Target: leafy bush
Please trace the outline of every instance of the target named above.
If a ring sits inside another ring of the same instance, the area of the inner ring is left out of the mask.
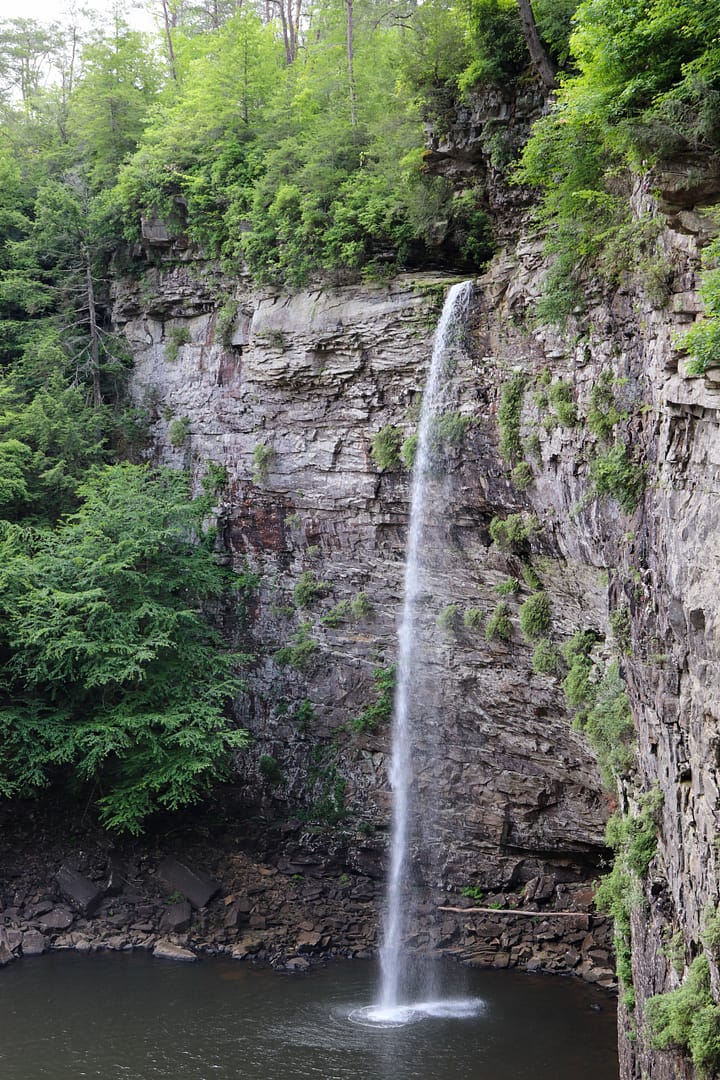
[[[522,577],[524,582],[528,588],[534,591],[539,591],[542,587],[542,581],[537,571],[530,561],[526,561],[522,563],[521,571]]]
[[[275,457],[275,451],[273,447],[266,444],[259,443],[254,447],[252,456],[253,464],[253,483],[258,486],[264,484],[267,479],[270,467]]]
[[[181,473],[125,464],[99,470],[78,489],[82,505],[52,532],[3,523],[0,534],[3,575],[2,648],[13,659],[5,666],[4,703],[0,709],[0,736],[4,750],[0,767],[0,795],[25,796],[56,779],[87,783],[89,799],[96,802],[105,826],[138,834],[146,817],[158,809],[173,810],[202,798],[215,778],[225,776],[231,752],[245,745],[247,734],[234,728],[225,709],[241,685],[232,670],[244,658],[230,655],[201,611],[205,601],[221,597],[231,581],[213,555],[214,535],[203,528],[206,502],[189,498],[187,478]]]
[[[169,425],[168,430],[168,438],[171,445],[177,449],[184,445],[188,438],[190,433],[190,420],[187,416],[182,418],[173,420]]]
[[[515,595],[520,591],[521,585],[519,580],[515,577],[511,576],[503,581],[498,583],[493,587],[493,591],[500,596]]]
[[[662,795],[658,788],[652,788],[638,799],[638,812],[634,815],[615,814],[609,819],[606,829],[606,842],[615,853],[612,871],[602,878],[595,892],[595,906],[613,918],[617,974],[626,992],[626,1004],[631,1007],[635,1000],[631,992],[632,982],[631,912],[643,902],[641,882],[646,876],[657,846],[657,834]]]
[[[457,412],[447,412],[434,417],[429,434],[430,451],[434,454],[442,454],[450,448],[458,447],[463,441],[466,431],[473,423],[472,417],[464,416]]]
[[[631,627],[630,612],[627,607],[621,607],[611,613],[609,619],[611,628],[617,649],[622,654],[628,656],[631,654]]]
[[[594,691],[594,701],[581,726],[597,755],[602,778],[608,790],[613,790],[618,777],[627,774],[633,762],[635,729],[624,682],[620,676],[618,664],[611,663]]]
[[[688,1054],[693,1064],[704,1077],[716,1076],[720,1065],[720,1008],[713,1000],[708,959],[702,955],[695,958],[689,969],[685,982],[675,990],[652,997],[645,1003],[645,1016],[653,1047],[663,1050],[675,1049]]]
[[[614,391],[614,379],[612,373],[606,371],[601,374],[599,379],[592,388],[590,396],[590,403],[586,421],[588,428],[592,434],[603,440],[609,440],[612,436],[616,426],[626,415],[618,409]]]
[[[351,606],[349,600],[342,600],[335,605],[320,620],[323,625],[330,628],[335,628],[348,619],[351,613]]]
[[[595,459],[590,465],[590,476],[598,496],[608,495],[614,498],[625,513],[630,514],[637,508],[645,487],[645,471],[643,465],[630,458],[627,447],[622,443],[618,442],[609,450]]]
[[[445,606],[437,617],[437,626],[441,631],[449,636],[453,637],[457,629],[459,618],[459,606],[456,602]]]
[[[716,905],[711,904],[704,910],[702,924],[701,939],[706,951],[717,956],[720,952],[720,908]]]
[[[328,582],[319,581],[311,571],[305,571],[301,575],[293,590],[293,599],[297,608],[307,608],[320,596],[328,590]]]
[[[310,811],[297,815],[302,818],[319,821],[326,825],[333,826],[343,821],[347,816],[345,801],[347,782],[339,773],[336,763],[328,761],[329,748],[318,746],[313,751],[313,763],[309,773],[309,787],[314,790],[315,797]]]
[[[350,603],[350,608],[354,619],[369,618],[373,613],[373,605],[366,593],[361,591],[356,594],[352,599]]]
[[[466,628],[475,630],[480,628],[484,618],[482,610],[476,607],[471,607],[465,610],[463,618],[463,623]]]
[[[311,702],[307,699],[303,699],[299,704],[295,712],[295,720],[297,727],[300,732],[306,731],[316,718],[316,714]]]
[[[470,10],[468,36],[472,58],[471,63],[459,77],[458,83],[461,90],[466,91],[474,86],[492,84],[502,85],[515,78],[527,65],[527,52],[515,4],[512,0],[473,0]]]
[[[283,783],[285,778],[276,759],[270,755],[264,754],[260,756],[258,763],[259,770],[264,780],[271,786],[276,786]]]
[[[372,437],[371,443],[371,456],[377,468],[383,471],[392,471],[398,468],[401,462],[401,446],[402,440],[400,431],[392,425],[387,425]]]
[[[216,337],[224,347],[228,348],[231,344],[239,307],[237,300],[229,299],[218,309],[215,326],[215,333]]]
[[[504,519],[496,516],[491,520],[489,528],[491,537],[501,551],[512,552],[519,552],[525,548],[529,539],[539,531],[539,523],[535,515],[513,514]]]
[[[562,425],[572,427],[577,423],[577,410],[572,385],[560,380],[548,386],[547,392],[549,402]]]
[[[537,643],[533,653],[532,662],[533,670],[539,674],[554,675],[556,676],[560,674],[562,667],[562,657],[558,648],[547,639],[543,639]]]
[[[181,326],[172,326],[167,334],[164,354],[167,361],[172,362],[176,361],[179,354],[180,348],[190,341],[190,335],[187,327]]]
[[[417,452],[418,434],[412,434],[405,439],[402,443],[400,451],[400,455],[403,463],[406,469],[411,470],[414,466]]]
[[[394,664],[386,667],[378,667],[373,670],[373,678],[377,694],[377,698],[375,702],[367,707],[362,713],[350,721],[350,725],[355,732],[374,732],[380,724],[388,721],[392,718],[396,677],[396,668]]]
[[[311,668],[315,660],[315,655],[318,647],[316,641],[312,638],[310,633],[312,626],[306,623],[301,625],[293,635],[290,643],[277,650],[274,655],[275,662],[281,667],[289,666],[297,671],[306,671]]]
[[[499,451],[504,460],[510,464],[516,463],[522,456],[521,427],[521,415],[527,380],[525,375],[518,375],[503,386],[498,413],[498,422],[500,433]]]
[[[520,609],[519,615],[520,627],[524,635],[531,641],[537,641],[547,636],[551,628],[551,609],[549,597],[546,592],[535,592],[525,600]]]
[[[512,624],[510,618],[510,609],[506,602],[498,604],[487,620],[485,631],[485,639],[489,642],[497,638],[504,641],[509,641],[512,636]]]
[[[516,465],[512,471],[511,478],[513,483],[518,490],[523,491],[527,490],[534,480],[532,468],[527,461],[521,461]]]

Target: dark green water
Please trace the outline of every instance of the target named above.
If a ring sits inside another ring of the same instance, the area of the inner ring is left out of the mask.
[[[0,1077],[4,1080],[79,1080],[86,1077],[107,1080],[277,1080],[542,1080],[617,1080],[614,1002],[576,980],[448,967],[441,968],[441,981],[450,997],[473,999],[472,1015],[462,1018],[430,1016],[401,1028],[369,1028],[349,1021],[349,1013],[372,1002],[377,978],[375,964],[343,961],[302,976],[285,976],[236,963],[209,960],[192,966],[160,961],[144,955],[79,956],[72,954],[56,954],[15,963],[0,971]]]

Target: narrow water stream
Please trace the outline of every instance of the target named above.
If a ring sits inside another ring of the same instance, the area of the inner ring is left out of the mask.
[[[297,1080],[526,1080],[617,1080],[614,1001],[576,980],[439,965],[442,997],[471,999],[475,1004],[469,1016],[428,1015],[399,1028],[363,1027],[348,1020],[351,1012],[372,1000],[377,980],[377,967],[369,962],[338,962],[304,976],[285,976],[236,963],[208,960],[192,966],[159,961],[144,955],[80,955],[60,953],[14,963],[0,973],[0,1075],[3,1080],[157,1080]]]

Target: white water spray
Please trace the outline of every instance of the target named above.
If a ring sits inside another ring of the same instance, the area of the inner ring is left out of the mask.
[[[427,478],[432,466],[433,423],[442,409],[445,385],[445,368],[452,342],[465,321],[473,287],[471,281],[453,285],[448,293],[436,331],[431,362],[423,398],[413,473],[406,559],[404,600],[399,631],[397,669],[390,776],[393,793],[393,808],[390,859],[383,943],[380,951],[381,983],[378,1004],[373,1010],[379,1023],[404,1010],[399,1001],[403,980],[403,945],[409,914],[403,897],[412,817],[411,792],[413,786],[411,692],[416,673],[416,616],[417,600],[422,590],[421,560],[427,492]]]

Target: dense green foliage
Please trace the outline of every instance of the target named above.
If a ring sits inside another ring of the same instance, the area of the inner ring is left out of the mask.
[[[510,610],[509,605],[505,602],[500,602],[487,619],[485,630],[485,637],[488,642],[498,639],[505,641],[509,641],[512,637],[512,623],[510,617]]]
[[[612,870],[602,878],[595,892],[595,902],[598,909],[613,918],[617,972],[625,993],[625,1003],[630,1009],[634,1006],[631,939],[631,913],[642,901],[642,884],[656,851],[659,815],[662,804],[662,794],[655,788],[641,795],[636,814],[615,814],[609,819],[606,831],[606,842],[615,854]]]
[[[498,422],[500,433],[500,442],[499,446],[500,454],[507,463],[513,465],[522,458],[521,428],[521,414],[527,379],[524,375],[518,375],[503,386],[498,413]]]
[[[220,596],[228,583],[211,553],[213,534],[202,537],[200,521],[207,508],[207,500],[189,501],[186,480],[181,474],[125,464],[97,470],[77,489],[81,507],[51,530],[5,521],[0,532],[3,624],[1,647],[5,661],[2,677],[0,791],[7,796],[26,794],[71,770],[84,781],[92,781],[103,819],[113,827],[138,831],[144,818],[158,807],[172,809],[199,798],[233,749],[244,745],[245,734],[232,729],[223,708],[239,685],[232,673],[232,660],[197,607],[203,599]]]
[[[110,827],[137,833],[154,810],[174,810],[203,796],[247,738],[229,720],[229,704],[240,686],[236,673],[241,657],[229,653],[205,613],[222,605],[231,585],[214,552],[215,536],[206,525],[222,470],[209,468],[206,496],[192,499],[185,475],[128,463],[143,442],[144,416],[123,402],[128,357],[109,329],[109,268],[120,238],[111,191],[123,163],[136,149],[150,111],[163,91],[165,75],[148,41],[117,18],[108,29],[45,31],[24,19],[3,23],[0,29],[0,347],[0,609],[0,795],[23,798],[48,787],[78,796]],[[190,434],[187,417],[170,423],[170,442],[182,447]],[[167,339],[171,351],[183,344],[181,328]]]
[[[711,243],[703,254],[706,271],[700,290],[700,294],[705,308],[705,318],[694,325],[684,338],[683,345],[691,355],[691,359],[686,368],[688,374],[703,374],[711,367],[720,366],[720,238]]]
[[[673,1049],[687,1052],[702,1077],[716,1076],[720,1065],[720,1008],[713,999],[709,966],[706,956],[702,955],[695,958],[682,985],[675,990],[652,997],[645,1005],[645,1016],[653,1047],[660,1049]]]
[[[534,593],[525,600],[520,609],[519,616],[520,627],[525,637],[529,640],[535,642],[547,637],[551,627],[551,605],[547,593],[540,591]]]
[[[392,715],[396,682],[396,668],[394,664],[383,667],[377,667],[373,669],[373,679],[376,691],[376,700],[351,721],[351,728],[357,732],[374,732],[380,724],[385,723],[391,719]]]
[[[401,463],[402,436],[400,430],[391,425],[386,425],[371,438],[371,456],[377,468],[383,471],[391,471],[398,468]]]
[[[542,193],[540,220],[550,228],[547,250],[557,256],[536,314],[541,320],[558,321],[573,311],[582,300],[582,275],[590,267],[611,282],[638,262],[652,233],[630,220],[628,195],[633,183],[632,173],[646,173],[648,186],[653,183],[648,170],[683,154],[707,155],[716,153],[720,145],[720,12],[713,0],[636,0],[629,4],[614,0],[586,0],[576,9],[570,47],[572,66],[562,81],[553,111],[537,124],[522,157],[518,179],[539,187]]]
[[[595,663],[591,654],[597,638],[593,631],[579,631],[561,649],[568,669],[562,684],[567,704],[575,710],[574,725],[584,732],[597,755],[602,779],[607,789],[614,792],[618,778],[627,773],[632,763],[634,752],[634,725],[624,681],[617,663],[613,662],[606,666]]]
[[[512,514],[505,518],[495,517],[491,520],[489,528],[490,536],[501,551],[520,553],[525,551],[529,541],[538,531],[539,524],[535,515],[519,514]]]

